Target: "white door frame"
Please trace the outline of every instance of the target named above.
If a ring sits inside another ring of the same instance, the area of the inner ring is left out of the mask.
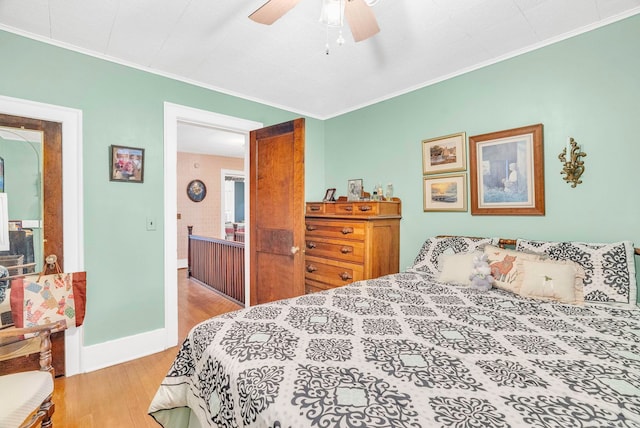
[[[165,316],[166,348],[176,346],[178,342],[177,283],[177,224],[175,220],[177,211],[177,125],[179,121],[192,123],[240,133],[245,135],[245,150],[244,169],[248,172],[249,164],[249,131],[263,127],[262,123],[220,114],[171,103],[165,101],[164,106],[164,268]],[[245,301],[249,303],[249,253],[250,237],[247,232],[245,244]],[[245,186],[245,219],[248,220],[249,206],[249,186]],[[248,231],[248,223],[244,230]]]
[[[63,211],[64,267],[66,272],[75,272],[84,271],[83,195],[82,130],[82,111],[65,107],[4,96],[0,96],[0,113],[62,123],[62,160],[64,167],[62,171]],[[83,345],[83,327],[65,329],[65,376],[70,376],[84,372],[81,350]]]

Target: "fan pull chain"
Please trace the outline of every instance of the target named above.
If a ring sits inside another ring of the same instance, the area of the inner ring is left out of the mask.
[[[326,29],[326,39],[325,50],[325,54],[328,55],[330,54],[329,35],[329,27],[327,24]]]

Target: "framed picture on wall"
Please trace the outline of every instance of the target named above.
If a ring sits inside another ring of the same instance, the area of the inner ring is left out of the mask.
[[[423,209],[425,212],[446,211],[467,211],[466,174],[451,174],[453,175],[431,176],[423,178]]]
[[[143,183],[144,171],[144,149],[124,146],[110,145],[110,181],[117,181],[139,183]]]
[[[466,133],[463,132],[422,141],[423,171],[423,175],[460,171],[466,170]]]
[[[545,215],[544,184],[543,133],[542,123],[529,126],[469,137],[471,200],[471,215]]]
[[[187,187],[187,195],[191,201],[196,202],[201,202],[206,196],[207,191],[205,183],[200,180],[196,179],[191,181],[190,181]]]

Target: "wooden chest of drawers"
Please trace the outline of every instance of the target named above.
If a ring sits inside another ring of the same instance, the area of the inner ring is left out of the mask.
[[[348,284],[355,281],[374,278],[399,271],[399,228],[401,216],[401,204],[399,200],[392,201],[348,202],[314,202],[306,204],[305,267],[305,287],[307,293],[318,291]]]

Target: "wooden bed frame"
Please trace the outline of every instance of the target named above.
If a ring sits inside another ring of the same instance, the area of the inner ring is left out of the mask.
[[[517,241],[516,239],[512,239],[500,238],[499,243],[500,248],[504,248],[507,246],[513,246],[515,247]],[[634,252],[636,256],[640,256],[640,248],[634,248]]]

